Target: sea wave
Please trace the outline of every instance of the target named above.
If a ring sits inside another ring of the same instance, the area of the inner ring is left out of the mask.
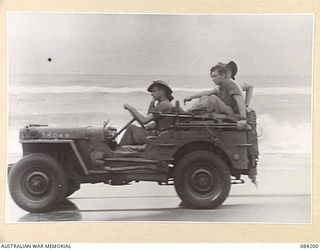
[[[312,129],[311,122],[299,122],[299,119],[295,122],[283,121],[276,120],[272,115],[268,114],[263,114],[258,116],[258,124],[259,122],[258,130],[261,135],[259,139],[259,146],[262,153],[301,154],[311,154],[312,150]]]
[[[105,93],[124,94],[138,92],[147,92],[145,88],[129,88],[125,87],[121,88],[110,87],[92,86],[42,86],[36,87],[14,86],[9,86],[9,94],[44,94],[57,93],[61,94],[66,93]],[[254,89],[254,95],[311,95],[311,87],[275,87],[277,88],[269,87],[259,87]],[[198,92],[203,91],[208,89],[198,88],[188,88],[179,87],[173,88],[173,92]]]

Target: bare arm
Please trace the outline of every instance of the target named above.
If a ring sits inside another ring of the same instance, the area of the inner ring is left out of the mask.
[[[154,120],[153,114],[148,114],[146,117],[139,113],[135,108],[128,104],[125,104],[124,107],[125,109],[129,110],[129,112],[133,114],[133,116],[137,118],[142,124],[146,124]]]
[[[218,89],[216,87],[215,89],[207,91],[203,91],[199,93],[192,95],[191,96],[184,99],[184,103],[191,101],[192,99],[201,98],[201,97],[206,95],[209,96],[214,94],[217,93]]]
[[[155,100],[153,97],[149,105],[148,109],[147,114],[153,113],[155,109]]]
[[[253,86],[249,84],[245,83],[243,83],[242,85],[241,83],[242,90],[246,92],[245,99],[245,105],[248,106],[249,106],[252,98],[253,92]]]
[[[245,103],[242,96],[240,95],[233,95],[233,97],[235,101],[239,111],[240,116],[240,120],[245,120],[246,118],[246,108]]]

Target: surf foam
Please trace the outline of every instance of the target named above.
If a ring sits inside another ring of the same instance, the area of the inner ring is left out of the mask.
[[[41,86],[37,87],[15,86],[9,86],[9,94],[34,94],[67,93],[110,93],[119,94],[139,92],[147,92],[145,88],[115,88],[95,86]],[[254,88],[254,95],[307,95],[311,94],[311,87],[275,87],[277,88],[269,87],[271,88],[263,87]],[[172,88],[174,92],[188,92],[195,93],[209,89],[197,88],[178,88]]]

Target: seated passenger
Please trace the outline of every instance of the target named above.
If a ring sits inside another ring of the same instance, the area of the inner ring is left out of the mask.
[[[241,93],[245,92],[245,96],[244,96],[246,107],[249,107],[252,97],[253,93],[253,86],[249,84],[245,83],[241,83],[235,82],[240,89]],[[225,66],[228,71],[227,74],[227,79],[230,79],[235,80],[235,76],[237,73],[238,69],[236,63],[233,61],[231,61],[227,64],[221,63],[217,63],[220,65]]]
[[[243,83],[233,82],[236,83],[241,93],[245,92],[245,95],[243,95],[245,102],[246,107],[249,107],[252,98],[253,92],[253,86],[247,83]],[[227,70],[227,74],[226,78],[229,79],[235,80],[235,76],[237,73],[237,66],[235,62],[231,61],[227,64],[219,62],[218,65],[224,66]],[[184,99],[184,103],[191,101],[193,99],[198,98],[202,98],[198,96],[200,95],[205,96],[209,96],[215,93],[217,91],[214,87],[214,89],[210,91],[204,91],[195,95],[196,97],[192,96]],[[216,86],[217,90],[220,86]],[[206,99],[206,97],[203,98]]]
[[[230,70],[228,67],[218,64],[210,69],[210,74],[212,79],[219,88],[214,88],[213,90],[209,91],[202,92],[185,99],[185,101],[189,101],[196,98],[200,98],[199,102],[194,105],[191,110],[196,110],[198,109],[203,110],[208,113],[212,113],[225,114],[229,117],[237,121],[239,127],[243,129],[246,125],[246,106],[241,92],[237,84],[227,78],[230,74]]]
[[[146,143],[146,137],[149,136],[154,135],[154,132],[160,128],[161,128],[161,118],[153,114],[153,112],[171,112],[173,108],[171,101],[173,100],[172,91],[168,84],[161,80],[157,80],[150,85],[147,90],[151,92],[152,100],[149,106],[148,112],[147,116],[144,116],[138,112],[135,108],[128,104],[123,105],[125,109],[129,110],[141,123],[146,124],[145,129],[134,125],[130,125],[127,129],[121,140],[119,144],[120,146],[127,145],[142,145]]]

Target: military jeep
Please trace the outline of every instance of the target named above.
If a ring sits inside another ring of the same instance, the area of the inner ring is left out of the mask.
[[[218,118],[208,115],[199,115],[192,113],[174,112],[154,114],[165,121],[164,126],[147,138],[147,143],[143,145],[118,146],[117,137],[132,123],[139,120],[135,117],[119,131],[105,122],[102,127],[63,128],[53,128],[45,125],[31,124],[20,130],[20,139],[23,149],[23,158],[15,164],[9,175],[9,188],[11,196],[18,206],[29,212],[46,212],[55,208],[66,198],[79,189],[82,183],[103,183],[111,185],[126,185],[132,182],[149,181],[156,182],[161,185],[174,185],[178,195],[186,208],[213,209],[222,204],[228,196],[232,183],[244,183],[240,176],[247,175],[254,183],[257,173],[258,147],[255,116],[254,111],[248,114],[249,129],[239,129],[236,122],[226,118]]]

